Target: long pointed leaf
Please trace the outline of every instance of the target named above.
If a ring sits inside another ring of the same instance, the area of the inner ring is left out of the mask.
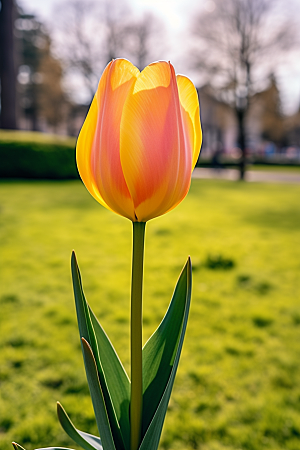
[[[184,338],[187,322],[189,310],[191,294],[191,262],[189,258],[181,274],[176,286],[168,311],[161,324],[146,344],[144,348],[144,367],[149,370],[144,372],[145,400],[143,410],[143,428],[144,432],[142,441],[139,450],[156,450],[158,446],[163,424],[177,369]],[[151,404],[151,396],[153,401],[158,402],[154,414],[148,427],[145,429],[154,408]],[[160,383],[165,383],[163,388],[160,387]],[[156,388],[161,398],[158,399]],[[150,413],[146,409],[148,406]]]
[[[67,434],[79,445],[86,450],[103,450],[102,444],[100,438],[81,431],[75,428],[71,420],[62,406],[58,401],[57,403],[57,415],[62,427]]]
[[[49,447],[45,448],[35,449],[36,450],[74,450],[72,449],[61,447]],[[14,442],[12,442],[12,444],[15,450],[26,450],[23,447],[18,444]]]
[[[88,382],[93,405],[96,419],[96,421],[99,432],[104,450],[116,450],[107,413],[104,399],[98,376],[98,373],[95,359],[93,355],[92,350],[90,346],[86,340],[82,338],[82,345],[85,364]]]
[[[12,442],[12,444],[15,450],[25,450],[23,447],[18,444],[14,442]]]
[[[130,394],[130,381],[126,372],[114,348],[105,332],[90,307],[89,308],[92,322],[99,349],[100,349],[100,356],[109,392],[115,408],[115,412],[121,429],[126,449],[129,449],[130,445],[130,425],[129,416]]]
[[[80,273],[76,259],[75,253],[73,251],[71,262],[72,273],[74,292],[80,337],[85,339],[91,347],[96,363],[100,383],[115,444],[118,450],[129,450],[129,441],[130,429],[127,404],[130,394],[129,385],[129,381],[112,345],[92,312],[85,298],[82,286]],[[95,335],[94,324],[96,324],[97,331],[97,335]],[[114,358],[114,364],[109,363],[111,358]],[[99,331],[99,326],[102,331]]]

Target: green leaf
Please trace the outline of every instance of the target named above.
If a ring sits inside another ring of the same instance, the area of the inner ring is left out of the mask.
[[[100,353],[101,362],[107,385],[114,407],[117,418],[121,429],[124,442],[126,449],[130,449],[130,425],[129,416],[130,394],[130,381],[126,372],[114,348],[109,339],[90,307],[89,306],[90,314]]]
[[[144,392],[143,401],[143,429],[142,434],[143,438],[139,450],[156,450],[158,446],[164,420],[178,365],[186,328],[189,310],[191,295],[191,262],[189,258],[179,277],[172,299],[167,312],[163,320],[160,325],[144,346],[143,351],[143,388]]]
[[[57,415],[62,427],[67,434],[79,445],[86,450],[103,450],[102,444],[100,438],[81,431],[75,428],[75,427],[64,409],[61,404],[57,401]]]
[[[14,442],[12,442],[12,444],[15,450],[25,450],[23,447],[18,444]]]
[[[124,369],[111,343],[89,306],[85,298],[82,286],[80,274],[74,251],[71,260],[72,273],[74,292],[80,337],[85,339],[91,347],[96,362],[100,383],[115,444],[118,450],[129,450],[130,440],[129,408],[130,396],[130,382]]]
[[[99,432],[104,450],[116,450],[106,409],[103,393],[100,385],[96,363],[92,350],[88,342],[82,337],[82,345],[87,377],[91,396],[95,414],[96,421]]]
[[[35,449],[36,450],[72,450],[72,449],[61,447],[49,447],[45,448]],[[26,450],[23,447],[18,444],[14,442],[12,442],[12,444],[15,450]]]

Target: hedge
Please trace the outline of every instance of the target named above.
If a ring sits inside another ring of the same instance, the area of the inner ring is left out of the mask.
[[[41,133],[0,130],[0,178],[7,178],[54,179],[75,179],[79,177],[75,160],[75,144],[76,140],[73,138],[64,138]]]

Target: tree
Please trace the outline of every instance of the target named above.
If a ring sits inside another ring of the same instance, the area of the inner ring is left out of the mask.
[[[75,80],[76,84],[84,87],[89,101],[94,94],[100,76],[104,68],[110,60],[119,57],[124,57],[129,59],[139,67],[144,68],[145,63],[150,62],[150,56],[155,44],[155,39],[161,37],[161,26],[154,15],[147,14],[139,20],[135,18],[126,3],[115,0],[87,0],[83,2],[79,0],[66,0],[59,6],[62,12],[54,25],[56,40],[56,52],[64,62],[67,75],[69,80]]]
[[[88,0],[84,2],[80,0],[67,0],[60,4],[61,13],[58,19],[53,25],[55,30],[56,42],[56,52],[64,62],[66,72],[70,80],[84,87],[86,92],[86,95],[90,100],[94,94],[101,72],[110,59],[117,57],[122,52],[126,30],[126,22],[127,10],[125,6],[114,0],[109,3],[107,0],[100,1]]]
[[[0,124],[1,128],[12,129],[17,129],[16,99],[16,81],[15,54],[14,29],[15,9],[14,0],[1,0],[0,3],[0,74],[1,96],[1,107]]]
[[[39,72],[41,79],[39,86],[38,106],[40,115],[56,132],[64,118],[65,112],[64,110],[68,102],[62,86],[63,70],[60,61],[53,57],[51,50],[51,40],[48,38],[45,43],[44,51],[39,65]]]
[[[284,138],[285,132],[284,121],[279,90],[273,73],[270,77],[270,83],[268,88],[262,92],[257,94],[258,100],[262,103],[263,107],[261,121],[262,137],[266,140],[274,142],[276,145],[280,146],[284,144]]]
[[[245,121],[251,100],[255,94],[264,88],[269,75],[275,68],[284,52],[289,51],[295,40],[295,32],[291,18],[286,15],[287,5],[274,0],[215,0],[206,2],[206,9],[195,16],[192,23],[192,34],[194,41],[194,46],[192,56],[192,65],[208,78],[215,89],[216,95],[234,109],[238,125],[238,140],[242,155],[240,163],[240,179],[244,179],[246,156],[246,142]]]
[[[20,8],[18,18],[15,23],[19,57],[18,82],[19,80],[19,94],[21,111],[30,125],[31,130],[39,130],[41,119],[51,126],[55,129],[59,125],[62,118],[62,108],[65,98],[61,84],[62,80],[62,68],[60,62],[51,54],[51,39],[45,27],[34,15],[24,13]]]
[[[141,71],[152,61],[160,59],[156,53],[157,49],[162,50],[164,46],[164,26],[156,16],[148,12],[146,12],[143,16],[127,27],[127,49],[130,53],[131,59]]]

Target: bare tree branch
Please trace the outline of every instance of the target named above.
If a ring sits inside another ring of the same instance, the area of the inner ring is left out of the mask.
[[[162,36],[162,25],[154,15],[146,14],[141,19],[136,19],[124,2],[116,0],[84,0],[66,0],[59,4],[60,16],[55,25],[56,31],[57,53],[65,63],[66,71],[74,74],[82,80],[92,99],[101,73],[108,62],[116,57],[124,57],[129,59],[141,69],[149,63],[153,48],[158,47],[157,42]]]
[[[271,72],[274,72],[280,58],[295,45],[297,31],[290,13],[287,7],[288,0],[285,4],[278,0],[218,0],[214,0],[212,11],[202,11],[196,15],[192,22],[192,34],[194,41],[193,49],[191,55],[192,66],[202,72],[212,85],[216,88],[217,96],[234,108],[239,126],[239,142],[243,155],[241,163],[241,178],[244,178],[245,162],[245,119],[249,106],[251,98],[263,87]]]

